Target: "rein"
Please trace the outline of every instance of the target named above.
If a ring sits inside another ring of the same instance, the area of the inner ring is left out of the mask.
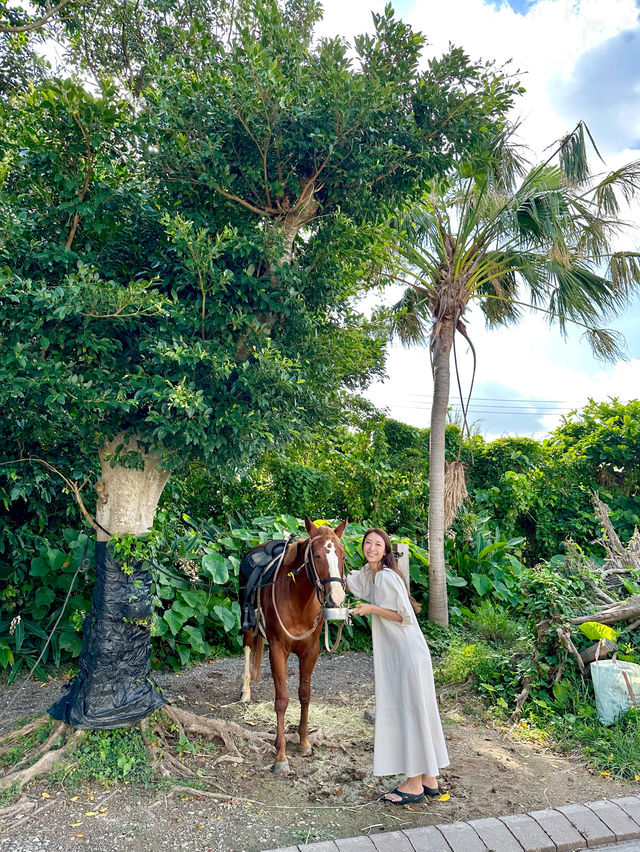
[[[307,576],[315,591],[319,602],[322,607],[322,595],[324,595],[324,587],[331,582],[340,582],[344,589],[346,589],[346,579],[331,577],[321,580],[314,563],[312,548],[312,540],[310,537],[306,546],[303,564],[290,574],[297,575],[305,567]],[[295,641],[306,638],[313,634],[317,629],[322,613],[320,611],[315,617],[312,627],[306,632],[300,635],[294,635],[286,628],[280,616],[275,599],[275,584],[289,578],[289,573],[282,580],[278,580],[278,574],[283,563],[287,548],[286,546],[280,556],[275,572],[274,579],[270,584],[272,588],[272,605],[279,624],[286,636]],[[325,647],[328,653],[332,653],[336,651],[340,642],[343,625],[343,621],[340,623],[336,641],[333,646],[329,648],[329,638],[328,621],[325,621]]]

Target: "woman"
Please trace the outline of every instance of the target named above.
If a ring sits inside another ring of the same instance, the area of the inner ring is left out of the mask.
[[[348,588],[355,596],[370,602],[357,604],[351,612],[360,615],[371,614],[376,700],[374,748],[374,775],[407,774],[406,780],[382,799],[398,806],[423,801],[425,794],[436,797],[439,793],[437,777],[440,768],[448,766],[449,762],[437,706],[430,654],[416,618],[420,606],[411,597],[392,553],[390,540],[386,532],[378,528],[367,530],[363,538],[362,548],[367,564],[360,570],[351,572],[347,577]]]

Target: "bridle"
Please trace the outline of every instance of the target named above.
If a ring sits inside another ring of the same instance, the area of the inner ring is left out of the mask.
[[[340,582],[346,591],[346,579],[342,577],[330,577],[322,580],[318,574],[314,561],[312,546],[312,537],[310,537],[306,546],[303,564],[294,572],[290,572],[294,580],[296,575],[305,567],[307,576],[315,591],[321,607],[323,606],[323,598],[326,584],[333,582]],[[278,610],[275,595],[275,587],[278,582],[278,575],[288,548],[285,547],[280,557],[271,586],[272,590],[272,605],[281,629],[291,640],[301,640],[307,638],[315,632],[322,618],[322,610],[315,616],[312,628],[300,635],[295,635],[290,632],[283,623]],[[338,635],[333,647],[329,647],[328,621],[325,621],[325,648],[330,653],[334,653],[340,642],[343,624],[339,626]]]
[[[314,561],[312,546],[313,539],[310,537],[307,543],[305,551],[303,567],[305,567],[307,576],[315,590],[319,603],[324,604],[325,591],[325,586],[332,582],[339,582],[342,586],[346,593],[347,588],[345,576],[339,577],[330,577],[323,579],[320,578]]]

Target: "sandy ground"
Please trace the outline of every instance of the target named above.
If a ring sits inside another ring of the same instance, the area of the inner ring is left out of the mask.
[[[302,843],[487,816],[497,816],[636,792],[638,787],[591,774],[579,757],[554,754],[544,743],[523,739],[517,730],[502,730],[481,720],[480,707],[468,693],[441,692],[441,712],[452,766],[442,772],[441,786],[449,795],[448,801],[430,800],[411,807],[393,807],[376,801],[381,792],[393,788],[400,778],[376,778],[371,775],[373,728],[364,711],[373,708],[373,668],[371,654],[359,652],[320,657],[312,681],[311,727],[337,746],[318,745],[310,758],[297,755],[294,746],[289,747],[291,773],[277,777],[270,771],[272,751],[256,754],[241,743],[242,763],[213,762],[224,755],[222,747],[201,750],[190,758],[190,765],[201,773],[205,790],[218,798],[191,790],[173,791],[164,783],[145,790],[122,785],[109,788],[68,789],[45,779],[29,785],[16,810],[0,815],[0,852],[63,852],[86,849],[96,852],[166,850],[253,852]],[[220,659],[177,673],[161,673],[155,676],[171,701],[199,713],[233,720],[259,732],[274,731],[273,690],[266,662],[261,683],[253,686],[252,703],[247,707],[239,702],[242,659]],[[60,694],[63,682],[55,680],[47,684],[30,683],[13,699],[16,687],[0,686],[0,730],[8,728],[18,720],[47,708]],[[297,696],[297,659],[293,657],[289,667],[290,695]],[[297,701],[292,699],[286,720],[292,732],[297,724]]]

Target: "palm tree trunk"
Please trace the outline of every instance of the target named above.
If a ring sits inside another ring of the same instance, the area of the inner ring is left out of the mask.
[[[433,345],[433,399],[430,426],[429,471],[429,521],[428,528],[429,550],[429,600],[428,619],[443,626],[448,626],[448,606],[444,549],[445,523],[445,433],[450,387],[450,354],[453,340],[454,328],[453,318],[445,317],[438,325]]]

